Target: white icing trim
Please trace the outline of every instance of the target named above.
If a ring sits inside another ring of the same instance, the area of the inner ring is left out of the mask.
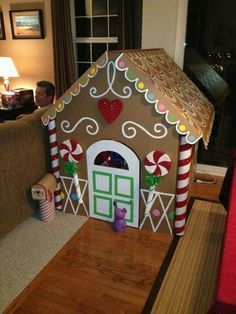
[[[105,55],[105,60],[104,64],[100,65],[98,59],[98,62],[94,68],[95,68],[95,71],[91,76],[88,72],[87,77],[87,79],[85,83],[86,84],[83,84],[79,83],[77,87],[79,91],[75,92],[70,91],[70,94],[66,94],[68,95],[64,98],[66,99],[61,99],[62,106],[59,110],[56,106],[52,109],[54,109],[54,112],[53,117],[52,117],[48,115],[47,117],[47,121],[44,121],[44,120],[43,116],[41,119],[43,123],[44,126],[47,126],[51,119],[52,120],[56,118],[57,112],[61,112],[64,108],[65,103],[66,104],[68,104],[71,102],[72,98],[71,96],[76,96],[80,93],[81,89],[82,88],[86,87],[88,85],[90,78],[93,78],[97,73],[99,68],[102,68],[106,66],[108,62],[108,53],[106,50]],[[76,88],[76,86],[74,86],[74,91]],[[79,78],[78,82],[80,80]],[[68,96],[68,101],[67,99]]]
[[[175,126],[175,128],[178,134],[186,136],[186,141],[190,144],[194,144],[198,142],[203,136],[199,134],[199,137],[195,137],[194,135],[189,132],[191,131],[184,132],[179,130],[178,127],[181,122],[180,120],[173,121],[171,122],[168,118],[169,110],[163,111],[159,111],[157,107],[158,102],[159,104],[159,99],[148,99],[148,93],[154,94],[149,91],[149,89],[142,89],[138,88],[138,86],[139,78],[132,79],[128,78],[128,73],[127,75],[129,68],[127,67],[121,68],[118,64],[123,55],[123,53],[121,53],[117,58],[115,62],[115,66],[119,71],[123,71],[126,79],[131,83],[135,83],[135,87],[138,92],[143,93],[145,98],[147,102],[151,104],[155,104],[155,111],[160,114],[165,116],[166,121],[170,124]],[[188,137],[194,136],[195,139],[191,141]]]
[[[143,220],[141,221],[139,229],[140,228],[141,230],[143,226],[147,218],[148,218],[152,227],[152,231],[155,232],[157,231],[161,224],[163,219],[165,218],[166,221],[171,235],[173,234],[172,230],[168,217],[167,212],[168,214],[168,209],[169,209],[172,202],[174,200],[175,194],[166,193],[162,193],[157,191],[154,191],[154,196],[151,202],[150,210],[151,209],[157,197],[158,197],[159,200],[161,205],[161,208],[163,212],[156,226],[154,226],[154,224],[152,220],[151,213],[149,210],[149,213],[148,214],[144,216]],[[146,192],[148,196],[149,190],[145,189],[141,189],[140,192],[145,205],[145,207],[147,203],[147,199],[145,197],[144,192]],[[170,196],[170,199],[169,201],[165,206],[162,200],[162,196]]]
[[[67,94],[65,98],[63,100],[64,105],[65,104],[69,104],[70,103],[72,99],[72,95],[71,94]]]
[[[80,205],[82,205],[83,206],[87,216],[89,217],[89,214],[83,199],[84,194],[87,188],[88,182],[88,180],[78,178],[79,183],[82,182],[84,182],[84,186],[81,191],[81,196],[80,198],[81,202],[78,201],[76,208],[75,208],[70,196],[72,191],[72,188],[74,184],[73,182],[73,178],[65,176],[60,176],[66,195],[66,199],[64,205],[63,213],[67,212],[66,211],[68,202],[70,203],[74,215],[77,215],[79,210]],[[67,180],[71,181],[68,190],[65,182]]]
[[[82,118],[76,122],[76,123],[70,130],[70,122],[67,120],[63,120],[61,123],[61,129],[66,133],[71,133],[77,128],[79,124],[86,120],[88,120],[94,123],[94,125],[89,124],[86,126],[86,130],[88,134],[92,135],[96,135],[97,134],[99,130],[99,126],[95,119],[93,119],[89,117],[84,117]],[[95,129],[94,131],[92,130]]]
[[[126,121],[122,126],[122,133],[124,137],[129,138],[133,138],[136,136],[137,132],[137,130],[132,126],[127,127],[127,131],[132,131],[132,134],[130,135],[129,136],[125,130],[125,127],[129,124],[133,125],[140,128],[142,130],[148,135],[152,138],[157,139],[164,138],[167,134],[167,128],[162,124],[158,123],[154,125],[154,132],[159,133],[163,131],[165,132],[161,135],[153,135],[142,126],[139,124],[133,121]],[[158,127],[161,128],[163,129],[161,130],[160,128],[158,131]]]
[[[118,93],[113,89],[113,85],[115,81],[116,71],[116,69],[114,61],[109,61],[108,65],[107,66],[107,79],[108,87],[106,91],[100,94],[97,94],[96,96],[97,90],[97,89],[95,86],[90,88],[89,92],[91,97],[94,98],[98,98],[103,97],[108,94],[109,90],[110,91],[116,96],[124,99],[128,98],[132,95],[132,91],[130,87],[129,86],[125,86],[123,89],[124,96]],[[109,76],[111,75],[112,77]]]

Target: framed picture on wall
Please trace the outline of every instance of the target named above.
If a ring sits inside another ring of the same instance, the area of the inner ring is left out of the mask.
[[[0,40],[2,40],[6,39],[5,33],[4,20],[3,16],[3,12],[0,12]]]
[[[19,11],[11,11],[9,12],[10,16],[11,26],[12,35],[13,39],[40,39],[44,38],[43,28],[42,11],[43,10],[27,10],[21,11],[17,10]]]

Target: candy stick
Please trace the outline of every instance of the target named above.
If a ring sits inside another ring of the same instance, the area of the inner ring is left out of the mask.
[[[73,177],[73,181],[79,201],[80,204],[84,202],[81,198],[81,191],[78,178],[77,171],[78,169],[77,164],[82,157],[83,153],[82,147],[74,140],[66,140],[61,144],[60,149],[60,154],[63,160],[66,161],[64,166],[64,170],[65,172]]]
[[[145,210],[145,216],[148,215],[152,206],[152,201],[153,199],[156,186],[160,181],[160,175],[155,176],[150,174],[147,174],[145,180],[146,178],[146,181],[149,186],[149,191],[147,200]]]
[[[157,184],[159,183],[162,176],[166,175],[169,171],[171,166],[171,162],[170,158],[167,154],[160,151],[152,151],[145,157],[144,164],[145,168],[149,174],[146,177],[146,181],[150,188],[146,204],[145,212],[145,216],[148,215],[152,206],[152,201],[154,196],[154,192]]]
[[[77,167],[76,163],[72,161],[72,162],[67,161],[64,165],[64,172],[67,174],[72,176],[74,185],[76,190],[76,191],[79,201],[80,204],[83,203],[83,202],[81,198],[81,190],[80,188],[79,181],[77,173],[78,168]]]

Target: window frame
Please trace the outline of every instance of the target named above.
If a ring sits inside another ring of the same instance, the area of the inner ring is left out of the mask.
[[[82,64],[89,64],[89,65],[88,69],[97,60],[94,60],[93,55],[93,45],[96,44],[106,44],[106,51],[110,50],[109,49],[109,44],[117,44],[117,48],[119,45],[119,35],[117,32],[117,36],[109,36],[110,34],[110,25],[109,21],[110,17],[118,17],[119,20],[119,12],[116,13],[118,14],[111,13],[113,14],[109,14],[109,1],[111,0],[106,0],[107,2],[107,13],[105,16],[104,14],[98,15],[89,15],[79,16],[75,15],[75,7],[74,2],[77,0],[70,0],[71,16],[71,23],[72,31],[75,62],[76,75],[78,79],[83,73],[81,75],[79,72],[79,65]],[[107,28],[107,32],[108,36],[106,37],[94,37],[93,34],[93,30],[92,21],[93,17],[107,17],[108,19]],[[91,36],[87,37],[77,37],[76,32],[76,19],[78,18],[90,18],[90,24]],[[77,45],[80,44],[89,44],[89,60],[80,60],[78,59],[77,50]],[[92,0],[88,0],[90,1],[90,6],[92,9]]]

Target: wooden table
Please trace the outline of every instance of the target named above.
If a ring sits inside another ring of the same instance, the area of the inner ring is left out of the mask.
[[[15,120],[19,115],[24,114],[28,114],[34,112],[34,111],[37,107],[34,102],[30,102],[32,103],[26,103],[18,106],[14,108],[9,109],[5,107],[1,106],[0,109],[0,122],[4,122],[6,120]]]

